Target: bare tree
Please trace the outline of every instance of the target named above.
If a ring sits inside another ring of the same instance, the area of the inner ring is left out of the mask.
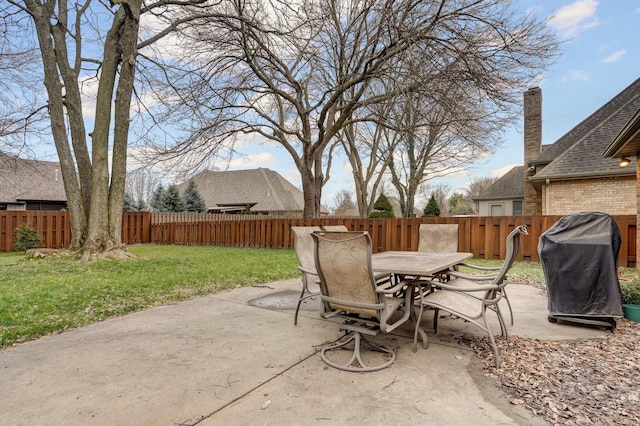
[[[37,95],[33,90],[34,84],[42,80],[41,75],[37,71],[37,52],[33,49],[24,50],[10,35],[10,31],[25,31],[25,25],[21,22],[13,23],[9,16],[0,16],[0,149],[17,154],[31,156],[29,151],[32,147],[25,143],[25,129],[31,129],[31,140],[42,130],[42,124],[46,119],[46,108],[38,105]]]
[[[192,3],[202,3],[202,0],[165,0],[147,3],[142,0],[122,0],[115,2],[56,0],[7,0],[2,3],[1,12],[6,24],[14,29],[24,25],[32,37],[17,37],[18,32],[9,31],[14,41],[19,39],[23,51],[38,51],[40,58],[42,82],[46,91],[45,103],[50,123],[50,130],[60,163],[70,215],[72,238],[70,248],[83,250],[86,256],[119,248],[121,244],[121,225],[132,100],[140,50],[170,34],[184,20],[167,22],[169,14],[163,23],[161,16],[175,4],[180,7]],[[83,109],[83,88],[97,82],[97,91],[93,100],[93,130],[88,133],[85,126],[90,122]],[[140,22],[142,14],[152,15],[157,31],[147,34],[146,40],[139,41]],[[34,39],[35,46],[27,45]]]
[[[348,212],[354,209],[356,206],[352,199],[352,192],[343,188],[336,196],[334,202],[333,215],[344,215]]]
[[[129,171],[126,176],[125,192],[131,195],[139,206],[143,204],[149,205],[154,192],[162,180],[159,173],[149,169],[142,168],[137,170]]]
[[[337,134],[337,138],[349,161],[354,179],[356,201],[360,217],[365,218],[373,211],[373,206],[379,189],[383,182],[388,163],[388,158],[381,157],[381,147],[385,134],[386,128],[377,123],[376,117],[382,116],[382,112],[385,108],[384,102],[370,106],[373,110],[378,110],[378,114],[370,114],[370,108],[362,108],[358,113],[363,117],[359,119],[354,115],[345,124],[344,128]]]
[[[444,183],[435,185],[425,184],[420,185],[419,192],[424,200],[428,200],[433,194],[439,207],[441,212],[441,216],[449,216],[448,201],[448,195],[451,191],[451,187]]]
[[[471,1],[438,1],[402,0],[398,1],[368,0],[359,1],[313,0],[295,3],[283,0],[232,0],[227,2],[224,15],[211,17],[206,24],[190,26],[185,35],[189,39],[185,61],[175,65],[176,78],[171,78],[177,97],[163,100],[168,111],[183,110],[183,122],[194,128],[191,137],[163,152],[173,156],[217,154],[221,149],[230,149],[239,136],[252,133],[279,144],[291,155],[300,173],[305,201],[304,216],[319,216],[321,192],[325,180],[324,157],[337,134],[355,117],[358,110],[418,90],[422,82],[409,78],[405,52],[413,50],[425,56],[425,61],[442,73],[449,69],[448,63],[454,58],[462,64],[471,51],[473,59],[467,68],[448,74],[450,81],[478,80],[476,73],[496,74],[484,90],[477,90],[474,95],[507,103],[511,100],[505,93],[522,87],[524,78],[544,66],[556,46],[544,29],[544,25],[529,18],[516,19],[509,15],[510,2],[499,0]],[[504,61],[504,67],[493,70],[488,58]],[[508,75],[499,73],[508,68],[513,71]],[[404,73],[405,78],[398,78],[398,73]]]
[[[472,179],[465,190],[465,195],[469,202],[474,205],[474,210],[477,214],[477,205],[473,204],[473,200],[479,196],[483,192],[495,183],[500,177],[481,177]]]

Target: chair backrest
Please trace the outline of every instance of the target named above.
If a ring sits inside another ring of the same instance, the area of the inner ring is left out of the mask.
[[[419,238],[418,251],[423,252],[458,252],[458,224],[421,224],[419,228]]]
[[[315,251],[316,267],[320,280],[321,297],[324,313],[337,310],[341,310],[372,317],[379,317],[379,311],[382,307],[380,297],[376,290],[371,261],[371,239],[367,232],[316,232],[312,234],[315,243]]]
[[[329,226],[324,226],[322,227],[324,231],[329,232],[347,232],[349,231],[347,227],[344,225],[327,225]]]
[[[316,272],[314,254],[314,242],[311,234],[317,231],[321,231],[321,228],[317,226],[302,227],[292,226],[291,229],[294,234],[294,249],[300,266],[306,270]]]
[[[501,267],[492,283],[500,286],[504,286],[506,275],[508,271],[512,266],[520,250],[520,236],[523,234],[528,236],[526,225],[519,225],[506,237],[506,250],[505,259]]]

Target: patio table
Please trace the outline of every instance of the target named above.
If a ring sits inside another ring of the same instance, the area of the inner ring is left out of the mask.
[[[387,273],[402,276],[431,277],[440,272],[446,270],[467,260],[473,257],[473,253],[463,252],[449,252],[437,253],[410,251],[389,251],[377,253],[372,255],[372,268],[377,273]],[[420,322],[422,314],[422,302],[420,312],[416,318],[415,309],[411,309],[411,317],[414,323],[414,346],[413,351],[417,352],[417,337],[419,333],[423,339],[423,343],[427,341],[425,332],[420,327]],[[407,285],[414,288],[411,290],[412,306],[414,302],[415,287],[419,287],[420,298],[422,298],[422,291],[421,284],[419,279],[407,281]]]

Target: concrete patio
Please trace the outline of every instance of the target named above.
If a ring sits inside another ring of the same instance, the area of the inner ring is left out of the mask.
[[[231,291],[147,310],[13,347],[0,352],[0,425],[163,425],[408,424],[545,425],[544,421],[521,406],[512,405],[484,374],[477,356],[468,348],[458,345],[450,333],[475,332],[475,328],[458,320],[441,318],[437,337],[430,331],[431,315],[422,320],[431,342],[429,348],[412,352],[412,327],[408,324],[390,335],[376,337],[397,351],[396,363],[388,369],[366,374],[344,372],[325,366],[316,350],[339,337],[338,326],[320,318],[316,310],[317,302],[310,301],[301,313],[298,327],[293,327],[293,311],[300,283],[295,279]],[[542,291],[531,286],[510,285],[508,289],[515,313],[515,325],[509,328],[510,334],[541,339],[601,338],[609,332],[598,329],[547,322],[547,301]]]

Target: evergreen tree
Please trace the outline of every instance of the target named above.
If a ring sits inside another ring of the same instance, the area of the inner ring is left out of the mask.
[[[162,184],[159,184],[153,193],[151,198],[150,205],[152,210],[159,212],[164,212],[168,211],[165,202],[165,190]]]
[[[138,211],[147,211],[147,205],[143,198],[139,198],[135,204],[135,210]]]
[[[133,198],[130,193],[127,192],[124,194],[123,211],[136,211],[135,203]]]
[[[164,205],[167,209],[164,211],[175,212],[181,212],[185,211],[184,204],[179,192],[177,185],[173,184],[168,186],[165,192],[164,197]]]
[[[378,198],[375,202],[373,207],[374,211],[368,216],[371,218],[394,218],[395,216],[392,205],[386,196],[382,192]]]
[[[426,206],[423,212],[423,217],[439,217],[441,213],[440,208],[437,202],[434,194],[432,194],[427,205]]]
[[[189,212],[193,212],[206,213],[207,210],[205,202],[198,190],[197,185],[191,180],[190,180],[183,194],[184,210]]]

